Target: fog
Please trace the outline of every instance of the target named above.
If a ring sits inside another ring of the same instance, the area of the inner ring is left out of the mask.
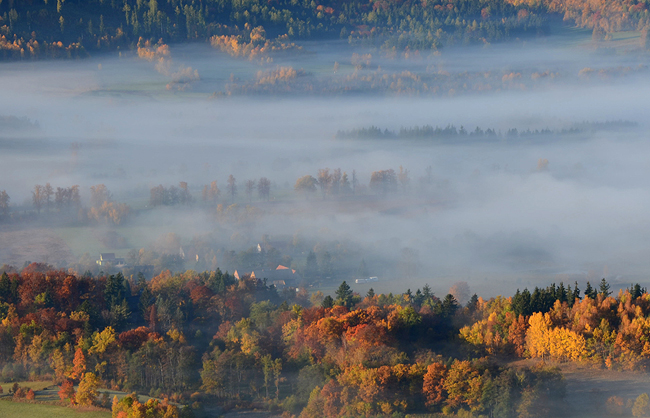
[[[84,60],[0,64],[0,115],[28,119],[24,127],[6,127],[0,133],[0,188],[10,195],[12,213],[31,211],[31,191],[37,183],[63,187],[79,184],[85,205],[92,185],[104,183],[116,199],[136,209],[120,227],[92,226],[102,230],[132,231],[125,250],[150,246],[162,235],[174,231],[185,244],[197,236],[209,236],[214,247],[240,251],[257,244],[263,235],[299,238],[309,245],[329,249],[345,246],[351,265],[366,259],[369,274],[380,278],[374,289],[399,292],[429,283],[437,293],[445,293],[453,282],[468,281],[472,291],[484,296],[513,293],[515,288],[541,286],[554,282],[595,282],[606,276],[614,288],[637,282],[647,286],[650,266],[650,177],[647,111],[650,94],[647,54],[611,53],[556,37],[541,41],[448,50],[429,56],[393,59],[380,51],[350,50],[337,43],[329,45],[304,44],[302,53],[277,57],[267,65],[230,57],[205,45],[171,46],[172,65],[195,68],[202,78],[178,89],[149,62],[127,53],[98,56]],[[341,139],[336,132],[375,126],[393,131],[414,126],[448,126],[501,130],[500,141],[434,141],[423,139]],[[407,70],[417,74],[449,74],[437,93],[408,94],[340,87],[367,74],[399,74]],[[353,197],[323,199],[319,191],[306,198],[292,191],[297,178],[327,168],[358,174],[360,191]],[[253,222],[215,222],[215,214],[201,206],[201,188],[216,179],[223,193],[219,202],[229,206],[225,180],[232,174],[239,183],[238,203],[260,209]],[[272,70],[282,65],[305,70],[290,92],[221,95],[235,79],[239,84],[254,83],[257,72]],[[196,204],[186,209],[148,207],[149,188],[187,181]],[[581,122],[632,121],[637,125],[623,129],[594,129],[571,135],[554,134],[528,139],[504,140],[508,128],[566,130]],[[410,188],[383,197],[367,189],[372,171],[409,169]],[[244,181],[267,176],[272,182],[270,203],[245,197]],[[28,261],[9,255],[16,242],[0,241],[0,263]],[[36,221],[0,225],[3,232],[48,227]],[[371,64],[355,69],[350,63],[353,52],[373,54]],[[72,248],[68,263],[84,254],[71,232],[63,240]],[[490,89],[448,89],[480,79],[490,80]],[[405,274],[403,249],[412,248],[417,255],[410,273]],[[428,166],[432,168],[430,184],[421,186]],[[365,293],[369,285],[356,285],[355,290]],[[515,72],[515,85],[504,76]],[[29,241],[39,232],[19,238]],[[341,63],[336,77],[333,62]],[[305,260],[293,257],[299,268]]]

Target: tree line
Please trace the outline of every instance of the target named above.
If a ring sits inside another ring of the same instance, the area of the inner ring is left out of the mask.
[[[140,38],[156,41],[175,42],[213,39],[213,43],[223,44],[233,43],[228,39],[219,43],[220,37],[239,36],[237,42],[246,45],[265,45],[266,38],[282,40],[344,38],[355,44],[369,44],[386,48],[411,51],[436,49],[445,44],[494,42],[511,38],[542,35],[549,32],[549,22],[569,19],[579,26],[593,28],[596,39],[604,38],[616,31],[647,28],[647,7],[644,2],[611,0],[587,7],[583,0],[560,1],[550,0],[539,2],[515,0],[482,2],[470,0],[452,4],[439,0],[428,2],[385,2],[369,5],[361,1],[339,2],[331,0],[317,1],[278,0],[270,4],[260,0],[206,0],[195,2],[147,0],[103,1],[99,0],[35,2],[23,0],[0,3],[3,28],[0,37],[0,55],[5,58],[18,59],[41,57],[83,57],[91,51],[135,47]],[[269,44],[267,48],[271,51],[277,45]]]
[[[0,366],[4,383],[26,378],[49,378],[60,384],[60,399],[79,405],[107,405],[108,400],[100,398],[97,389],[107,387],[148,394],[192,407],[196,414],[207,404],[238,405],[260,402],[302,417],[371,416],[429,411],[490,413],[506,410],[510,417],[533,413],[538,408],[551,413],[562,405],[563,387],[559,371],[544,366],[516,372],[487,358],[465,356],[455,340],[460,324],[470,321],[482,302],[475,296],[465,308],[450,294],[439,300],[428,285],[414,293],[357,295],[344,281],[332,296],[316,292],[310,295],[305,289],[282,293],[262,280],[244,276],[238,280],[218,270],[199,273],[188,271],[172,275],[167,271],[147,282],[141,277],[79,275],[69,272],[48,270],[46,265],[33,263],[18,273],[3,273],[0,278]],[[112,404],[113,413],[135,414],[142,406],[135,396]],[[162,415],[173,412],[166,402],[148,405]],[[506,399],[499,395],[505,390],[512,395]]]
[[[650,317],[650,295],[638,283],[612,297],[609,283],[603,279],[595,289],[588,282],[583,295],[578,286],[553,285],[486,300],[474,294],[463,307],[451,293],[438,298],[429,286],[399,294],[378,294],[371,289],[362,297],[344,281],[331,296],[301,288],[283,292],[265,282],[265,278],[234,277],[219,270],[202,272],[188,271],[175,274],[166,271],[147,282],[142,276],[104,275],[81,275],[34,263],[19,272],[4,272],[0,277],[0,379],[6,383],[26,379],[50,378],[61,385],[60,398],[79,404],[106,405],[108,401],[100,398],[96,389],[108,387],[144,393],[192,407],[196,414],[207,405],[249,405],[256,401],[301,417],[378,416],[431,412],[511,417],[560,416],[567,406],[561,372],[543,364],[527,369],[515,369],[496,361],[494,355],[509,358],[529,357],[562,362],[577,362],[624,370],[639,370],[648,366],[647,322]],[[143,406],[135,398],[112,403],[113,410],[135,415]],[[163,402],[149,407],[165,414],[169,405]],[[612,408],[619,404],[619,399],[602,400]],[[643,409],[643,399],[633,402],[637,410]]]

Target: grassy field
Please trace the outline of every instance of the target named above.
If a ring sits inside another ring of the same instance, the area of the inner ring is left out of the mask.
[[[38,382],[26,381],[15,382],[21,387],[28,387],[35,391],[39,391],[51,386],[52,386],[52,381],[40,381]],[[8,390],[14,385],[14,381],[9,383],[0,383],[0,385],[3,389],[5,394],[7,394]]]
[[[21,403],[8,401],[0,401],[0,417],[5,418],[66,418],[70,417],[97,418],[107,418],[111,417],[111,412],[93,411],[84,410],[53,405]]]

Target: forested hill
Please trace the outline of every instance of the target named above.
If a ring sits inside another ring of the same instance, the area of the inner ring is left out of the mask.
[[[606,0],[597,4],[583,0],[451,0],[215,0],[5,0],[0,3],[0,57],[6,59],[41,57],[83,57],[92,51],[122,49],[134,47],[139,39],[169,42],[196,40],[204,41],[214,36],[234,36],[241,42],[264,44],[270,39],[348,39],[352,42],[366,42],[387,48],[418,50],[435,49],[450,43],[492,42],[515,37],[534,36],[546,33],[549,20],[563,18],[580,26],[593,28],[595,36],[604,36],[621,29],[644,29],[648,21],[647,0]]]

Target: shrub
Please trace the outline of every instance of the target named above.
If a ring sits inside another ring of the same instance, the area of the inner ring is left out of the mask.
[[[15,392],[14,390],[13,398],[16,399],[21,399],[26,397],[26,393],[24,389],[19,387],[18,388]]]
[[[73,401],[75,396],[75,392],[72,380],[68,379],[67,379],[60,385],[60,389],[58,393],[59,398],[63,401],[64,400],[69,399]]]
[[[27,392],[25,396],[27,400],[34,400],[35,398],[35,392],[30,388]]]

